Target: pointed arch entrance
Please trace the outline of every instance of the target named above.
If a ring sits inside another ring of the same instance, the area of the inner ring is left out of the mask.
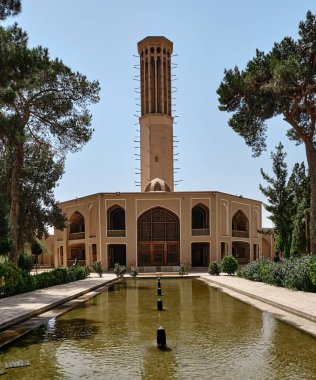
[[[159,207],[155,207],[143,213],[138,219],[138,223],[137,227],[138,231],[138,266],[172,266],[179,265],[180,241],[180,224],[178,216],[169,210]]]

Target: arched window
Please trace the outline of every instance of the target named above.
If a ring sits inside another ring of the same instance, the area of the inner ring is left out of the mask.
[[[107,224],[108,236],[125,236],[125,210],[121,206],[115,205],[108,209],[107,216]]]
[[[161,186],[159,182],[156,182],[154,186],[154,191],[162,191]]]
[[[192,208],[191,218],[192,220],[192,234],[195,235],[208,235],[209,233],[209,209],[205,206],[201,204],[198,204]]]
[[[72,239],[81,239],[85,237],[85,221],[83,216],[80,212],[76,211],[71,215],[69,219],[70,223],[69,230],[69,238]]]
[[[234,215],[232,219],[232,226],[233,236],[238,237],[238,236],[243,237],[249,237],[249,222],[247,217],[243,211],[242,210],[238,210]]]

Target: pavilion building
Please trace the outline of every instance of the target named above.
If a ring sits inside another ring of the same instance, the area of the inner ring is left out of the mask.
[[[211,261],[219,261],[226,255],[234,255],[242,265],[261,257],[272,257],[272,238],[261,234],[257,231],[262,227],[262,205],[260,201],[215,191],[192,191],[178,192],[174,191],[174,178],[173,125],[171,89],[171,64],[173,43],[166,38],[160,37],[147,37],[138,43],[138,50],[140,61],[141,114],[139,118],[140,130],[140,192],[132,192],[98,193],[62,202],[59,206],[69,219],[69,226],[62,231],[55,230],[53,245],[55,265],[67,267],[77,259],[79,263],[89,265],[96,261],[101,261],[105,269],[110,270],[116,262],[130,267],[137,266],[142,271],[159,271],[175,269],[183,262],[189,270],[207,268]]]

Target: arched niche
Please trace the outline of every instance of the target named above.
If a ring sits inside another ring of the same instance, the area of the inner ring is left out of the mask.
[[[196,236],[199,235],[209,235],[209,211],[208,207],[200,203],[199,203],[192,208],[191,213],[191,219],[192,235]]]
[[[126,233],[125,210],[124,208],[118,205],[114,205],[107,210],[107,235],[110,237],[124,237]]]
[[[69,239],[71,240],[80,239],[84,239],[85,237],[85,220],[83,216],[79,211],[76,211],[70,216],[69,221],[70,222],[69,229]]]
[[[234,215],[232,219],[232,236],[235,237],[249,237],[249,223],[248,219],[246,215],[242,210],[238,210]]]

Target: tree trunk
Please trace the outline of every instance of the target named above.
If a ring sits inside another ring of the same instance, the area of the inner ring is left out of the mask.
[[[18,253],[19,249],[18,240],[18,232],[19,224],[18,226],[19,211],[19,207],[20,191],[19,187],[24,155],[24,151],[23,142],[19,142],[15,147],[14,152],[12,173],[11,174],[11,197],[10,220],[10,235],[12,242],[12,247],[11,251],[10,260],[16,264],[17,264],[18,260]]]
[[[306,145],[306,153],[308,164],[310,180],[310,253],[316,254],[316,150],[311,141],[311,145]]]

